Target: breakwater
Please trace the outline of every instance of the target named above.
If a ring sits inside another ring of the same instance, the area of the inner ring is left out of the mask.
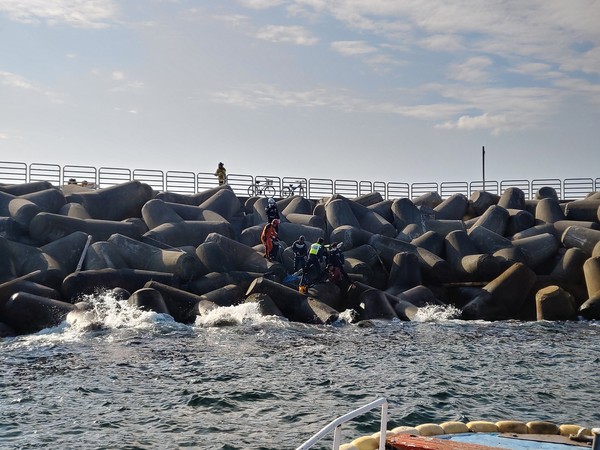
[[[421,306],[436,304],[453,305],[464,319],[499,320],[557,320],[596,319],[600,317],[600,193],[592,193],[584,199],[561,203],[552,188],[541,188],[535,200],[527,200],[519,188],[509,188],[500,195],[479,190],[469,197],[458,193],[445,199],[433,192],[414,199],[385,200],[377,192],[350,199],[337,194],[315,201],[298,196],[277,201],[281,217],[279,234],[282,251],[274,262],[264,258],[260,235],[266,221],[266,198],[241,199],[226,185],[191,195],[154,191],[150,185],[134,180],[97,191],[77,185],[53,186],[48,181],[0,186],[0,319],[3,335],[31,333],[58,323],[68,316],[90,313],[82,295],[108,289],[133,305],[170,315],[176,320],[187,324],[217,308],[247,302],[257,303],[262,314],[282,316],[293,322],[325,324],[337,321],[342,311],[353,310],[355,322],[376,319],[412,320]],[[298,292],[298,277],[290,277],[295,262],[289,245],[302,234],[309,243],[323,237],[326,243],[341,242],[351,282],[317,282],[304,293]]]

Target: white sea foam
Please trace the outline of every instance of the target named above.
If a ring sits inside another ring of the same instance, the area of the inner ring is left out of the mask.
[[[413,320],[417,322],[436,322],[452,320],[460,317],[461,310],[451,305],[426,305],[426,306],[418,308],[418,311]]]
[[[203,315],[196,318],[195,325],[202,327],[214,327],[232,325],[238,325],[268,323],[280,322],[285,319],[275,316],[266,316],[261,314],[258,303],[244,303],[236,306],[222,307],[216,308]]]

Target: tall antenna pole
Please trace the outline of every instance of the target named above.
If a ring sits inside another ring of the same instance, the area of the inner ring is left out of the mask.
[[[486,147],[482,146],[482,173],[483,187],[483,191],[485,191],[485,148]]]

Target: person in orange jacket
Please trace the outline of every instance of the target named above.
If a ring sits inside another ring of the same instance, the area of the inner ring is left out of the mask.
[[[276,257],[279,247],[277,243],[278,239],[278,234],[276,230],[279,223],[279,219],[273,219],[271,222],[266,224],[261,234],[261,241],[265,247],[264,257],[269,259],[270,262]]]

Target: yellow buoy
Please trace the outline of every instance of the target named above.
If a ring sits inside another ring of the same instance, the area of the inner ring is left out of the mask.
[[[450,434],[467,433],[470,431],[466,424],[462,422],[454,421],[449,421],[440,424],[440,427],[444,430],[445,434]]]
[[[371,436],[365,436],[355,439],[350,443],[359,450],[375,450],[379,448],[379,440],[374,438]]]
[[[559,429],[557,425],[553,423],[549,422],[541,421],[532,421],[527,423],[528,430],[529,434],[559,434]]]
[[[559,426],[559,434],[563,436],[577,435],[581,431],[582,434],[586,436],[592,436],[592,433],[590,429],[573,424],[563,424]]]
[[[436,424],[430,423],[425,423],[427,424],[422,424],[415,427],[419,432],[421,436],[432,436],[445,434],[443,428]]]
[[[496,422],[497,427],[499,432],[504,433],[528,434],[528,428],[525,422],[507,420],[503,420],[505,421],[500,421]]]
[[[498,432],[498,428],[495,423],[487,421],[472,421],[468,423],[467,422],[467,426],[471,432]]]

